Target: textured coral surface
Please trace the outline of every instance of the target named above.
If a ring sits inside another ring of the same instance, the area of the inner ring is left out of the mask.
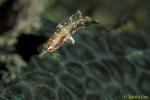
[[[0,100],[133,100],[127,96],[147,96],[147,99],[142,98],[137,100],[149,100],[150,96],[150,29],[150,18],[149,8],[150,6],[150,0],[0,0]],[[42,43],[45,42],[49,35],[56,30],[56,25],[62,20],[66,18],[78,10],[81,10],[85,16],[96,18],[101,23],[113,29],[113,32],[108,32],[95,25],[90,26],[83,30],[79,31],[73,36],[76,42],[74,45],[65,44],[53,55],[49,55],[41,59],[38,56]]]
[[[150,96],[150,90],[149,86],[150,82],[150,71],[149,67],[150,63],[150,55],[149,57],[150,47],[148,42],[150,38],[149,34],[141,33],[115,33],[111,34],[101,35],[101,32],[93,33],[92,37],[83,33],[85,32],[81,32],[74,38],[77,38],[75,45],[67,45],[59,49],[58,52],[61,56],[54,58],[50,55],[42,59],[38,58],[38,56],[33,56],[28,67],[23,70],[22,74],[18,75],[17,79],[2,90],[1,94],[1,98],[12,100],[73,100],[121,100],[124,95],[145,95]]]

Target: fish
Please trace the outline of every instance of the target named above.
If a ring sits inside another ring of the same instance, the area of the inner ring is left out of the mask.
[[[71,15],[69,18],[64,20],[57,25],[56,30],[48,39],[43,45],[43,49],[41,53],[40,52],[39,57],[42,58],[45,54],[49,53],[53,53],[64,44],[66,43],[73,44],[75,43],[75,41],[73,37],[73,36],[78,30],[83,29],[87,26],[89,26],[91,24],[99,24],[99,22],[95,19],[91,17],[85,16],[84,17],[79,9],[75,14]]]

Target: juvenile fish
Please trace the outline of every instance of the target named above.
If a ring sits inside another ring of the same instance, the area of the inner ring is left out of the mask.
[[[75,42],[75,41],[72,36],[73,36],[73,34],[77,31],[82,28],[84,28],[89,25],[92,24],[99,24],[97,20],[87,16],[82,16],[81,12],[78,9],[78,11],[67,19],[58,24],[58,25],[55,32],[51,35],[53,36],[50,36],[46,43],[44,43],[42,52],[40,52],[42,53],[38,56],[41,57],[49,52],[49,53],[53,53],[54,52],[65,43],[67,43],[74,44]]]

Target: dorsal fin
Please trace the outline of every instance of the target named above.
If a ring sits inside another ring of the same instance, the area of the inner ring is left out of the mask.
[[[71,21],[76,20],[80,18],[82,18],[82,14],[80,10],[76,10],[78,11],[68,18],[72,19],[73,20]]]
[[[82,18],[82,14],[81,11],[77,10],[78,11],[67,19],[64,20],[57,25],[57,29],[60,29],[64,26],[74,21],[80,19],[78,18]]]

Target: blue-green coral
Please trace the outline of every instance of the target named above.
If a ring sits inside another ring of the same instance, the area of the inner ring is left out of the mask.
[[[149,76],[150,78],[150,55],[149,57],[150,49],[149,42],[148,42],[150,38],[149,34],[143,33],[133,32],[111,33],[101,34],[101,31],[88,30],[94,35],[87,35],[84,31],[80,32],[75,38],[77,39],[76,44],[72,46],[67,45],[59,49],[58,52],[60,54],[60,58],[54,58],[50,55],[43,59],[38,58],[38,56],[33,56],[28,67],[24,68],[21,74],[17,77],[15,81],[6,86],[2,86],[2,89],[0,93],[2,98],[10,100],[121,100],[126,95],[143,95],[150,96],[150,86],[149,88],[150,81]]]

